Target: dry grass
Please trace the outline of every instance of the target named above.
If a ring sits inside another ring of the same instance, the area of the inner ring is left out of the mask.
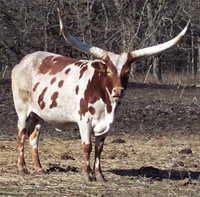
[[[39,146],[39,150],[41,162],[45,170],[50,172],[43,175],[34,175],[30,155],[28,140],[26,141],[25,154],[27,165],[31,175],[19,175],[16,167],[17,159],[17,138],[15,129],[17,121],[13,106],[10,88],[10,86],[3,83],[0,96],[0,196],[110,196],[193,196],[200,196],[200,134],[199,130],[200,106],[199,102],[200,92],[198,88],[164,88],[147,86],[138,87],[131,84],[128,89],[119,111],[119,116],[116,120],[106,140],[102,157],[102,166],[103,172],[108,182],[104,183],[93,182],[86,184],[82,176],[83,154],[81,143],[77,133],[69,132],[71,133],[58,133],[50,127],[46,127],[41,134]],[[114,139],[122,138],[127,143],[117,144],[112,142]],[[191,150],[191,153],[179,153],[184,149]],[[71,170],[67,171],[68,166],[77,171]],[[91,162],[95,156],[92,151]],[[73,159],[63,159],[61,158],[75,158]],[[197,101],[193,102],[196,96]]]
[[[194,76],[190,73],[182,72],[176,72],[166,71],[162,73],[162,84],[187,86],[198,85],[200,84],[200,77]],[[130,79],[131,82],[138,82],[143,83],[145,80],[146,78],[146,83],[153,83],[153,79],[152,74],[144,73],[135,73]]]
[[[23,176],[18,174],[16,167],[16,148],[16,138],[11,138],[1,139],[0,166],[1,179],[0,177],[1,195],[5,196],[9,195],[42,196],[112,196],[186,196],[200,196],[200,186],[199,181],[194,177],[200,175],[199,157],[200,159],[200,136],[178,136],[154,137],[151,138],[139,136],[124,135],[120,137],[127,142],[122,144],[111,143],[117,137],[111,136],[107,138],[102,157],[102,164],[103,170],[108,182],[104,183],[93,182],[85,185],[82,175],[82,169],[83,155],[81,149],[80,139],[66,140],[60,138],[43,136],[40,145],[40,156],[44,169],[48,170],[51,165],[55,164],[60,167],[65,169],[69,166],[76,168],[78,172],[65,172],[57,171],[42,175],[34,175],[31,168],[32,164],[30,158],[28,145],[26,145],[26,157],[28,166],[31,174]],[[141,173],[141,167],[151,167],[151,170],[158,170],[162,173],[154,176],[151,172],[145,171],[146,175]],[[188,176],[192,178],[191,182],[185,186],[177,186],[178,182]],[[192,148],[192,154],[181,155],[177,152],[186,147]],[[76,159],[74,160],[61,160],[61,154],[68,154]],[[180,163],[180,161],[185,165],[173,167],[174,164]],[[172,172],[177,174],[169,176]]]

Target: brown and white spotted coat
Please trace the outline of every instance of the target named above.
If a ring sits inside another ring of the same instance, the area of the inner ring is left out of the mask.
[[[25,162],[24,155],[24,142],[26,133],[28,134],[32,158],[34,166],[35,172],[43,172],[38,155],[38,141],[40,128],[44,120],[56,128],[56,129],[63,130],[78,123],[82,142],[84,154],[84,176],[87,181],[91,180],[90,154],[92,150],[91,137],[92,132],[95,136],[95,156],[93,174],[94,180],[104,180],[100,163],[100,157],[106,135],[112,124],[116,113],[118,102],[123,95],[127,86],[130,67],[131,63],[139,58],[154,54],[164,50],[176,44],[180,39],[185,34],[187,27],[175,38],[163,44],[143,49],[138,50],[128,53],[117,54],[100,49],[80,42],[70,35],[64,27],[60,17],[60,22],[61,30],[65,39],[74,47],[100,58],[96,60],[79,60],[47,52],[39,51],[25,56],[18,65],[16,65],[12,71],[12,86],[14,102],[18,118],[18,150],[19,154],[18,163],[18,168],[20,172],[28,172]]]
[[[113,122],[118,99],[123,95],[124,89],[127,83],[130,61],[127,54],[120,56],[112,54],[115,59],[119,62],[117,69],[113,64],[98,60],[91,61],[85,60],[78,60],[46,52],[39,51],[28,55],[12,70],[12,86],[15,105],[19,119],[18,126],[19,140],[18,144],[20,156],[18,166],[21,171],[27,171],[25,166],[23,145],[26,132],[28,130],[27,125],[28,120],[32,121],[31,131],[28,132],[34,166],[36,171],[42,171],[37,151],[38,143],[39,130],[41,123],[41,119],[51,124],[61,131],[76,123],[78,123],[82,140],[86,163],[84,168],[88,173],[89,165],[89,156],[88,152],[91,152],[91,141],[90,137],[92,131],[97,136],[96,149],[96,165],[97,172],[100,171],[99,162],[101,149],[103,141],[107,132]],[[123,56],[123,61],[119,59]],[[107,61],[110,62],[109,58]]]

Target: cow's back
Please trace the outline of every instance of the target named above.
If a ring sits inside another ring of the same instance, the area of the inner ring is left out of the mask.
[[[19,64],[18,64],[13,68],[11,76],[12,80],[12,85],[14,89],[30,89],[31,87],[31,85],[34,80],[33,76],[36,74],[37,67],[41,64],[42,59],[50,55],[57,55],[47,52],[39,51],[34,53],[26,55],[20,62]]]

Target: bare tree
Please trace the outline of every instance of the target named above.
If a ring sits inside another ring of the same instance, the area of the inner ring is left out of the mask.
[[[62,13],[65,23],[68,27],[71,33],[80,40],[94,45],[107,50],[116,52],[130,51],[163,42],[175,36],[187,22],[189,18],[192,18],[191,29],[184,39],[180,44],[161,56],[157,56],[144,60],[135,63],[136,67],[136,72],[146,72],[152,64],[152,71],[155,82],[161,82],[162,78],[161,71],[176,69],[181,71],[186,70],[190,73],[192,68],[194,75],[200,74],[199,23],[200,19],[199,12],[199,0],[192,1],[184,0],[175,1],[159,0],[132,1],[130,0],[98,0],[57,0],[53,1],[47,0],[43,1],[35,0],[30,1],[22,0],[15,1],[11,0],[2,0],[0,4],[0,38],[1,76],[4,70],[6,74],[24,55],[39,50],[44,50],[69,56],[79,58],[92,58],[85,54],[72,48],[66,44],[61,36],[59,38],[59,29],[56,8],[59,7]]]

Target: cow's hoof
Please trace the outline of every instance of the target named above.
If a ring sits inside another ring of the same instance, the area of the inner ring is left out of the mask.
[[[38,169],[34,171],[34,174],[38,175],[42,175],[46,173],[45,172],[42,168],[40,169]]]
[[[103,175],[99,175],[95,177],[95,180],[98,182],[107,182],[107,181],[104,177]]]
[[[28,170],[25,168],[23,169],[19,169],[19,174],[21,175],[25,175],[30,174]]]
[[[86,173],[83,174],[85,182],[88,183],[92,182],[92,179],[90,175]]]

